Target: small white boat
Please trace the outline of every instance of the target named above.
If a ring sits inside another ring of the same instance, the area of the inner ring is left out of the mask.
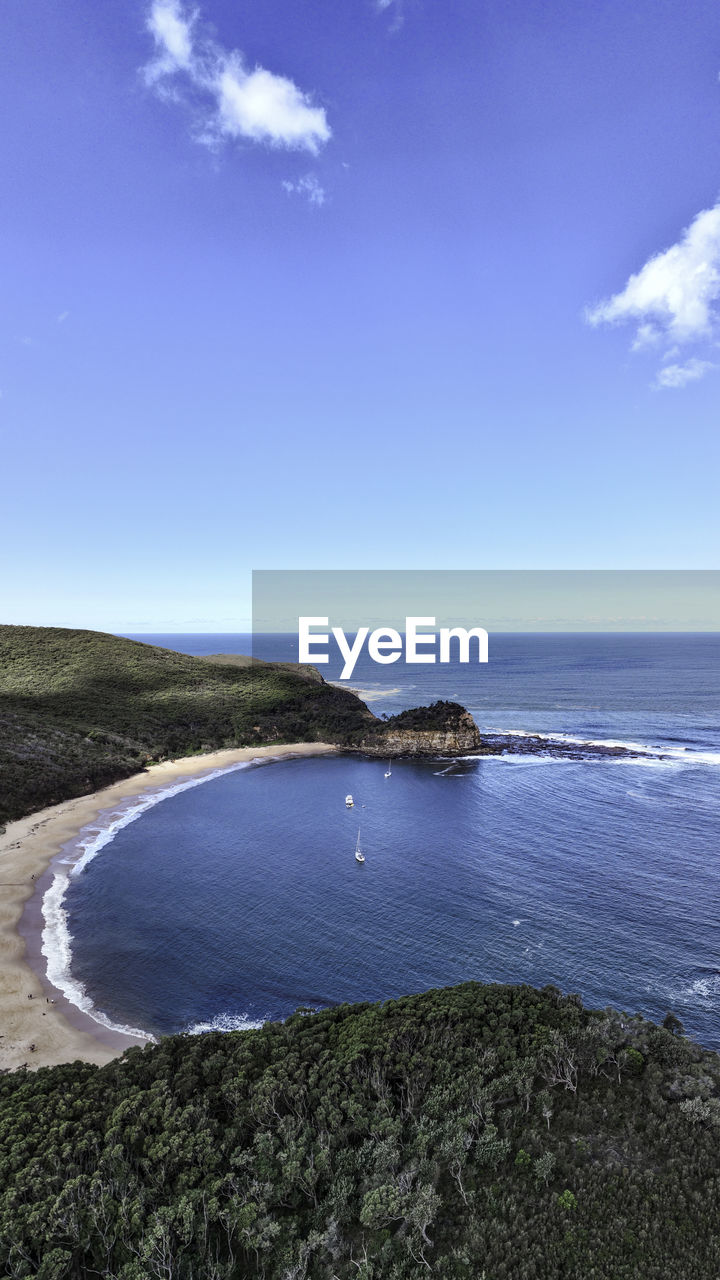
[[[354,806],[354,801],[352,795],[348,794],[345,799],[345,805],[349,808]]]
[[[360,863],[365,863],[365,857],[361,850],[360,841],[360,829],[358,829],[358,833],[356,845],[355,856],[356,861]]]
[[[391,776],[391,762],[392,761],[388,760],[388,766],[386,771],[384,775],[386,779],[387,778]]]

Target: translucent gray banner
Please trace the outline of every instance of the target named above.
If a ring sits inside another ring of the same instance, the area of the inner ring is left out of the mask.
[[[434,617],[438,627],[481,627],[500,632],[720,631],[720,571],[670,571],[339,570],[258,570],[253,573],[253,633],[297,633],[301,617],[327,617],[330,624],[352,633],[365,626],[371,629],[389,627],[404,633],[407,617]]]

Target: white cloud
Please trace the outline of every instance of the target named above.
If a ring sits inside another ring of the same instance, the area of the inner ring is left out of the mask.
[[[62,312],[56,317],[57,323],[64,323],[69,317],[70,314],[67,310]]]
[[[639,335],[649,327],[680,341],[707,334],[711,324],[713,304],[720,294],[720,202],[715,207],[698,214],[679,242],[649,260],[637,274],[631,276],[622,292],[603,302],[587,313],[590,324],[639,320]]]
[[[701,211],[674,245],[650,258],[638,272],[630,276],[623,290],[586,311],[586,320],[592,325],[630,323],[637,325],[632,349],[636,351],[666,343],[678,347],[711,341],[717,329],[720,316],[720,200],[714,207]],[[694,357],[684,365],[668,365],[658,376],[659,386],[678,386],[702,376],[713,364]]]
[[[289,180],[283,180],[282,187],[290,194],[295,193],[306,196],[310,204],[320,207],[325,203],[326,197],[325,190],[314,175],[308,174],[294,182]]]
[[[179,0],[155,0],[148,18],[147,26],[154,38],[158,47],[158,59],[146,70],[151,80],[180,68],[188,69],[191,65],[193,54],[192,27],[195,17],[194,13],[184,17]]]
[[[145,68],[146,81],[166,97],[169,78],[182,76],[201,98],[203,124],[198,136],[203,141],[215,146],[221,138],[245,138],[277,147],[309,151],[314,154],[332,135],[324,109],[313,105],[310,97],[289,79],[260,67],[248,70],[239,51],[226,52],[212,38],[196,38],[197,11],[185,12],[180,0],[153,0],[146,24],[156,43],[157,55]]]
[[[658,344],[662,340],[663,336],[662,330],[656,325],[649,322],[643,322],[639,326],[631,348],[634,351],[639,351]]]
[[[316,153],[320,143],[329,140],[330,132],[323,109],[312,106],[308,96],[299,90],[292,81],[259,68],[247,75],[238,59],[227,60],[218,80],[218,98],[219,126],[222,132],[230,136],[241,136],[291,147],[304,148]]]
[[[657,377],[657,385],[662,388],[679,388],[690,382],[703,377],[706,372],[717,367],[714,363],[696,358],[692,358],[683,365],[675,364],[667,365],[659,370]]]

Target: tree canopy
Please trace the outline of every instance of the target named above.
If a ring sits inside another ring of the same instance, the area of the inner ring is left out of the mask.
[[[341,1006],[240,1033],[170,1037],[99,1068],[79,1063],[0,1077],[0,1262],[7,1277],[41,1280],[103,1276],[116,1280],[260,1277],[270,1280],[410,1280],[428,1275],[455,1280],[553,1280],[572,1276],[589,1280],[717,1280],[720,1270],[717,1218],[720,1117],[720,1060],[670,1029],[613,1010],[591,1011],[556,988],[467,984],[374,1005]]]

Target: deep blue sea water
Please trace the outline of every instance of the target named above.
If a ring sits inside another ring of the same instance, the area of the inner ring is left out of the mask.
[[[469,979],[558,984],[596,1007],[610,1004],[658,1018],[671,1007],[700,1042],[720,1047],[720,635],[491,635],[488,666],[378,666],[364,659],[349,684],[362,690],[377,715],[441,698],[454,698],[470,708],[481,728],[564,735],[584,741],[635,743],[644,750],[638,759],[563,759],[529,756],[395,763],[387,780],[384,762],[341,756],[249,766],[178,792],[127,824],[69,880],[64,902],[72,944],[72,980],[111,1022],[163,1033],[209,1025],[232,1027],[285,1016],[298,1007],[386,997]],[[247,636],[142,636],[144,640],[193,653],[248,652]],[[255,651],[269,658],[296,659],[288,638],[256,639]],[[360,867],[352,856],[359,824],[367,861]],[[343,805],[347,791],[356,798],[355,810]]]

